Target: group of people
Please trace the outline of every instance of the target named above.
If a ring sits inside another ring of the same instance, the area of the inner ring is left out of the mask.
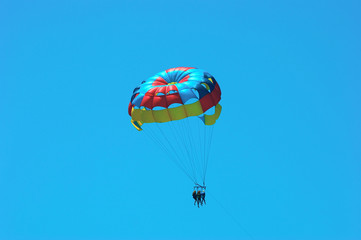
[[[203,204],[206,204],[205,197],[205,187],[201,187],[201,190],[198,190],[198,187],[195,187],[195,189],[192,194],[194,201],[194,205],[198,204],[197,205],[199,209],[199,205],[203,206]]]

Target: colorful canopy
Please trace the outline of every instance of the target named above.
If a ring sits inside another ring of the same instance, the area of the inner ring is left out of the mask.
[[[197,116],[207,125],[213,125],[218,118],[221,112],[221,106],[218,104],[221,98],[221,91],[218,84],[212,75],[200,69],[189,67],[179,67],[166,70],[155,75],[142,82],[138,87],[134,89],[128,109],[132,124],[140,131],[143,123],[160,123],[178,120],[193,116]],[[210,109],[214,110],[209,115]]]

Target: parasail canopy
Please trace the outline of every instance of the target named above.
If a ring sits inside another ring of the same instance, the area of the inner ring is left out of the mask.
[[[221,112],[222,108],[219,102],[221,98],[221,91],[217,82],[213,76],[207,72],[203,70],[191,67],[178,67],[163,71],[147,79],[134,89],[128,108],[128,112],[131,117],[131,122],[135,128],[139,131],[145,132],[177,165],[196,185],[200,184],[205,185],[205,179],[208,163],[209,153],[213,131],[213,127]]]

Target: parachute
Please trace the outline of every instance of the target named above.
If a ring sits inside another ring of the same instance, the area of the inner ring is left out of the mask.
[[[205,186],[205,180],[214,125],[219,117],[221,113],[222,108],[219,102],[221,98],[221,91],[217,82],[213,76],[207,72],[203,70],[191,67],[178,67],[163,71],[147,79],[134,89],[128,108],[128,112],[131,117],[131,122],[138,131],[145,134],[156,143],[177,166],[193,181],[196,186]]]

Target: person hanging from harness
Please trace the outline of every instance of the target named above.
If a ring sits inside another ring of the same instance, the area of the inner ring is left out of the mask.
[[[201,192],[199,189],[196,195],[197,203],[198,209],[199,207],[200,202],[201,204]]]
[[[195,189],[192,194],[194,201],[194,205],[196,205],[197,199],[197,192]]]
[[[200,194],[201,200],[201,204],[203,207],[203,202],[206,206],[205,195],[205,189],[203,188]]]

